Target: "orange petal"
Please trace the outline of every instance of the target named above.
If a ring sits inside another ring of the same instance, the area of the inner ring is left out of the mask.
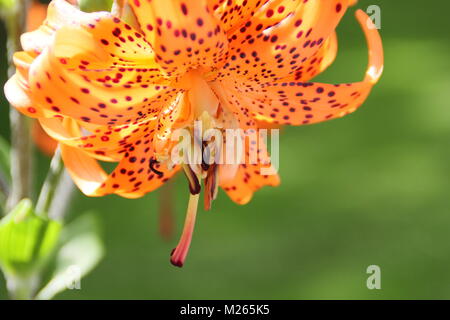
[[[213,0],[208,0],[208,5],[211,11],[214,15],[221,23],[222,27],[226,32],[230,33],[234,29],[241,26],[244,23],[260,8],[268,1],[254,0],[237,0],[233,1]]]
[[[209,84],[219,100],[221,105],[221,112],[220,118],[223,123],[224,127],[229,129],[233,129],[242,128],[240,129],[255,128],[255,122],[247,106],[241,103],[243,97],[237,90],[233,90],[226,86],[227,82],[217,81],[210,82]]]
[[[180,0],[154,0],[150,1],[142,0],[134,0],[129,2],[147,39],[152,45],[157,55],[157,60],[170,75],[179,75],[191,68],[201,67],[207,71],[217,65],[225,54],[227,49],[227,38],[220,25],[208,11],[207,0],[184,1]]]
[[[41,151],[45,154],[51,157],[54,153],[58,145],[58,143],[45,132],[42,127],[37,121],[33,121],[32,128],[32,135],[34,142]]]
[[[43,116],[41,112],[40,112],[34,107],[32,102],[30,98],[29,91],[22,78],[17,74],[15,74],[7,81],[4,88],[4,92],[6,97],[9,102],[13,105],[21,112],[30,116],[35,117]]]
[[[261,175],[260,170],[261,168],[257,165],[240,165],[236,174],[234,180],[220,185],[230,198],[235,202],[242,205],[247,204],[252,199],[254,192],[265,186],[277,186],[281,183],[278,175]]]
[[[99,126],[91,128],[91,132],[85,130],[69,131],[60,119],[52,119],[41,118],[39,121],[44,129],[52,138],[65,145],[80,149],[89,154],[90,156],[103,161],[118,161],[122,158],[127,146],[128,146],[140,139],[145,135],[152,131],[156,124],[152,121],[143,122],[138,124],[117,126],[113,127],[107,126]]]
[[[11,103],[28,116],[37,117],[69,116],[78,120],[103,125],[119,125],[154,118],[175,96],[179,89],[173,89],[166,86],[169,81],[154,60],[154,55],[149,45],[140,34],[119,19],[105,12],[99,13],[84,13],[62,0],[55,0],[49,5],[48,16],[43,26],[37,32],[23,35],[24,47],[29,51],[16,53],[14,61],[18,70],[18,75],[9,81],[6,87],[6,94]],[[34,102],[32,107],[27,100],[26,95]]]
[[[122,23],[115,18],[109,17],[96,22],[94,27],[81,28],[77,27],[63,27],[56,33],[54,42],[50,48],[42,53],[32,64],[30,70],[29,82],[32,98],[37,107],[57,115],[68,116],[78,120],[103,125],[118,125],[153,118],[161,111],[163,107],[172,101],[179,90],[158,83],[165,80],[160,78],[160,70],[152,61],[149,45],[144,46],[146,41],[135,36],[129,39],[127,35],[133,31],[126,29]],[[109,37],[119,34],[117,46]],[[122,50],[120,55],[117,51],[119,46]]]
[[[343,116],[356,110],[366,99],[372,87],[380,78],[383,68],[383,51],[381,39],[378,32],[374,26],[369,24],[370,19],[363,11],[359,10],[356,17],[364,30],[367,39],[369,50],[369,62],[365,79],[361,82],[337,85],[317,83],[308,83],[283,80],[249,88],[236,85],[234,89],[246,94],[242,101],[247,106],[257,115],[274,120],[276,123],[297,125],[315,123]]]
[[[154,155],[151,147],[152,143],[152,138],[150,134],[128,145],[124,150],[122,159],[112,173],[108,175],[106,173],[97,161],[87,153],[79,149],[65,145],[61,145],[62,157],[65,165],[73,180],[82,192],[89,196],[102,196],[108,194],[117,194],[129,198],[135,198],[140,197],[154,190],[160,186],[175,174],[180,169],[177,167],[173,168],[169,168],[165,165],[156,164],[155,168],[157,172],[150,169],[150,160]],[[72,134],[76,134],[77,129],[73,122],[68,124],[73,127],[71,129],[66,122],[65,126]]]
[[[239,33],[244,34],[248,37],[248,35],[257,36],[261,31],[275,26],[285,21],[285,19],[293,15],[303,6],[305,2],[301,0],[273,0],[271,1],[262,1],[263,4],[259,10],[255,10],[255,12],[250,19],[240,26]],[[237,37],[241,38],[243,36],[236,33]],[[252,25],[255,28],[251,28]]]
[[[156,154],[167,154],[172,145],[177,142],[171,141],[173,131],[179,128],[181,128],[189,124],[193,119],[193,111],[189,102],[187,93],[180,93],[174,102],[161,113],[158,119],[158,125],[155,131],[154,140],[153,142]]]
[[[256,15],[246,26],[235,33],[230,39],[229,46],[230,50],[229,54],[230,58],[218,76],[220,78],[230,77],[241,78],[243,82],[250,81],[260,83],[279,80],[300,69],[305,61],[314,55],[323,46],[325,42],[332,34],[348,6],[348,0],[329,0],[325,1],[293,1],[282,2],[290,5],[292,15],[287,15],[283,12],[279,14],[275,7],[263,11],[263,15]]]
[[[16,52],[13,57],[13,61],[16,66],[16,72],[6,83],[4,89],[5,95],[8,101],[13,105],[21,112],[31,117],[44,117],[44,111],[35,107],[30,97],[30,92],[28,84],[28,77],[29,69],[36,56],[36,54],[32,52]]]
[[[83,193],[88,196],[102,196],[106,194],[100,191],[100,187],[108,177],[106,173],[102,168],[97,161],[84,152],[77,149],[65,145],[61,145],[61,155],[65,166],[74,182]]]
[[[143,140],[142,142],[133,144],[124,155],[124,157],[101,187],[101,192],[108,194],[111,193],[116,193],[126,197],[140,197],[158,188],[172,177],[179,171],[179,167],[172,168],[168,168],[166,164],[157,164],[153,167],[158,172],[152,171],[149,167],[150,159],[155,156],[146,140]]]
[[[244,163],[240,164],[233,178],[229,179],[223,179],[224,174],[221,172],[221,178],[219,178],[220,185],[232,200],[239,204],[245,204],[249,202],[256,191],[265,186],[278,186],[280,183],[280,179],[271,166],[270,159],[267,152],[267,149],[263,143],[248,131],[246,131],[245,135],[247,142],[245,145],[246,151],[243,161]],[[225,167],[219,170],[229,169]],[[274,173],[269,175],[266,173]]]
[[[294,73],[287,77],[282,80],[284,81],[308,81],[328,68],[332,64],[335,59],[337,54],[338,46],[337,36],[335,32],[326,40],[324,44],[317,52],[302,63],[302,68],[298,70]]]

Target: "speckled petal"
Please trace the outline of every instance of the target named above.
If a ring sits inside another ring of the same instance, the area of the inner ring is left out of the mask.
[[[239,165],[233,178],[223,179],[224,175],[222,171],[219,175],[223,178],[220,180],[220,186],[234,202],[241,204],[245,204],[249,202],[253,196],[254,192],[265,186],[278,186],[280,183],[280,179],[278,175],[271,166],[267,150],[264,144],[253,136],[249,130],[245,136],[248,143],[245,144],[246,148],[244,159],[244,163]],[[225,170],[228,169],[224,167],[219,170]],[[258,161],[250,160],[253,158]]]
[[[33,61],[30,68],[29,81],[30,93],[33,101],[40,110],[49,114],[68,116],[81,121],[105,125],[114,125],[125,124],[155,117],[166,105],[171,103],[179,91],[164,84],[166,81],[158,66],[152,59],[152,51],[142,38],[137,37],[132,31],[126,29],[124,24],[111,17],[96,22],[94,28],[63,27],[56,33],[54,43]],[[112,42],[115,37],[117,42]]]
[[[97,126],[88,130],[82,127],[78,124],[79,129],[75,135],[73,134],[74,130],[67,130],[64,122],[67,121],[56,118],[40,118],[39,120],[43,128],[48,135],[62,144],[81,150],[88,154],[92,157],[104,161],[120,161],[123,157],[124,153],[137,141],[147,134],[153,131],[156,124],[154,121],[146,121],[138,124],[117,126],[113,127],[109,126]]]
[[[206,0],[197,0],[193,1],[179,0],[169,1],[165,0],[134,0],[129,2],[135,13],[142,29],[157,55],[157,60],[169,75],[181,75],[190,68],[202,67],[206,71],[216,67],[225,55],[227,48],[227,38],[219,23],[209,11]]]
[[[360,82],[334,85],[332,84],[301,82],[290,79],[267,83],[257,86],[239,84],[235,81],[233,90],[246,97],[240,102],[257,115],[265,119],[272,119],[275,123],[296,125],[317,123],[331,119],[341,117],[354,111],[363,103],[369,94],[372,87],[378,80],[383,70],[383,53],[381,39],[377,30],[366,22],[370,20],[364,12],[360,10],[356,12],[358,20],[365,32],[369,48],[369,63],[364,80]]]
[[[223,29],[228,33],[230,33],[238,27],[240,27],[252,17],[268,0],[237,0],[233,1],[217,0],[208,0],[208,5],[210,10],[221,24]]]
[[[153,136],[149,131],[146,135],[125,147],[122,159],[112,173],[108,175],[104,170],[96,159],[83,150],[63,144],[61,146],[62,156],[64,163],[72,178],[82,192],[89,196],[101,196],[109,194],[117,194],[129,198],[138,198],[158,188],[178,171],[179,167],[169,168],[164,164],[156,164],[157,173],[150,169],[150,161],[154,155],[152,145]],[[72,135],[76,136],[80,133],[80,129],[73,121],[69,121],[63,125],[67,131]]]
[[[304,2],[288,1],[284,2],[290,5],[286,10],[292,14],[278,13],[278,6],[265,10],[260,14],[254,16],[245,27],[237,31],[230,39],[229,48],[229,58],[221,71],[218,75],[219,79],[232,77],[251,82],[262,83],[279,80],[300,69],[306,61],[316,53],[332,35],[336,27],[348,6],[348,0],[330,0],[324,1],[311,0]]]

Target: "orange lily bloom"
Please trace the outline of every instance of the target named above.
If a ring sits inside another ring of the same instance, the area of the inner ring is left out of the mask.
[[[307,82],[332,64],[337,52],[336,26],[353,0],[232,0],[143,0],[117,1],[115,14],[104,12],[84,13],[63,0],[53,0],[49,6],[46,20],[40,28],[22,36],[23,51],[15,54],[16,73],[5,85],[7,99],[24,114],[38,119],[48,134],[60,143],[64,163],[80,190],[88,196],[101,196],[112,193],[129,198],[137,198],[156,189],[183,167],[189,181],[191,192],[185,226],[180,242],[172,254],[171,263],[181,267],[187,255],[195,222],[201,179],[205,181],[205,206],[208,210],[219,186],[237,203],[244,204],[250,200],[254,192],[263,186],[279,185],[279,175],[261,175],[261,168],[270,167],[270,161],[261,161],[255,164],[201,166],[199,171],[188,166],[171,164],[167,159],[174,146],[169,137],[174,130],[182,128],[192,129],[194,120],[201,120],[215,127],[257,130],[262,124],[293,125],[312,124],[344,116],[354,111],[362,104],[381,75],[383,67],[383,52],[380,36],[365,13],[359,10],[356,15],[365,33],[369,48],[369,64],[363,81],[341,85]],[[97,161],[119,162],[116,169],[108,175]],[[246,154],[252,147],[246,145]]]

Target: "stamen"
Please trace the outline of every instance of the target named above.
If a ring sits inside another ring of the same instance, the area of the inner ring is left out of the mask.
[[[181,237],[179,242],[176,248],[172,251],[171,258],[171,262],[174,266],[181,267],[183,266],[190,247],[191,242],[194,229],[195,225],[198,203],[199,198],[199,194],[191,194],[189,200],[185,223]]]
[[[212,165],[208,171],[207,176],[205,180],[204,203],[204,207],[206,211],[210,210],[212,202],[216,199],[218,191],[218,166],[214,164],[215,165]]]
[[[203,158],[201,166],[203,170],[204,171],[208,171],[210,167],[210,165],[204,161],[204,160]]]
[[[209,149],[206,149],[206,155],[203,154],[204,152],[205,154],[205,148],[203,148],[202,152],[202,161],[201,166],[203,170],[204,171],[208,171],[208,170],[210,167],[209,160],[210,162],[210,154]]]
[[[192,195],[196,195],[200,193],[201,189],[201,187],[199,179],[197,175],[192,169],[190,165],[184,164],[183,165],[183,170],[188,180],[190,192]]]
[[[160,171],[155,168],[154,166],[159,163],[155,158],[151,158],[149,163],[149,167],[153,172],[159,176],[162,176],[163,174],[164,173]]]

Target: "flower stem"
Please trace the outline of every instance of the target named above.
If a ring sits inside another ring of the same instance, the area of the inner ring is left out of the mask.
[[[11,174],[12,182],[11,191],[8,198],[7,208],[11,209],[22,199],[31,196],[32,190],[32,148],[29,121],[26,117],[18,112],[15,108],[11,106],[10,111],[11,141]],[[7,43],[8,51],[9,68],[8,72],[9,76],[13,75],[15,71],[14,65],[12,61],[14,52],[21,50],[20,35],[26,31],[26,21],[25,13],[27,12],[28,0],[17,0],[14,7],[5,18],[6,26],[7,24],[8,39]]]
[[[43,216],[48,217],[50,207],[54,198],[55,192],[61,179],[61,177],[64,171],[63,162],[62,162],[60,149],[58,148],[55,153],[51,161],[49,171],[42,187],[36,206],[36,213]]]
[[[4,197],[8,197],[10,191],[9,188],[10,188],[6,178],[4,175],[4,174],[1,170],[0,173],[0,192]]]
[[[49,218],[54,220],[63,221],[66,215],[70,204],[74,194],[75,189],[75,185],[67,171],[68,170],[63,170],[54,194],[54,196],[48,211]]]
[[[16,300],[31,300],[38,286],[38,279],[35,275],[31,275],[28,277],[14,277],[16,276],[7,277],[7,286],[9,294],[11,299]]]

